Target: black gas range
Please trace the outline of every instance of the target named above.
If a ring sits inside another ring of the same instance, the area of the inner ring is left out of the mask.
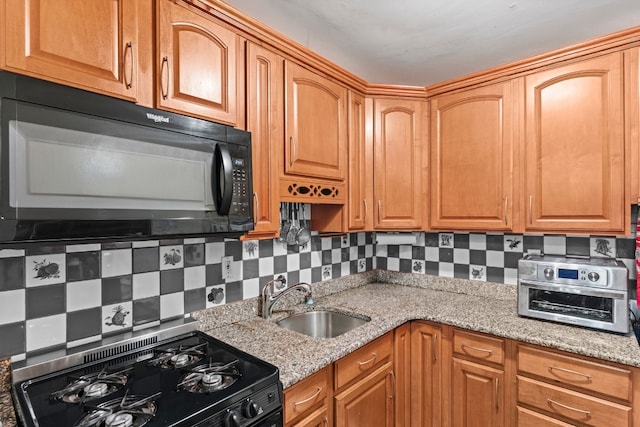
[[[14,385],[14,394],[21,409],[23,421],[28,427],[154,427],[158,426],[239,427],[278,427],[283,425],[282,404],[282,391],[278,368],[199,331],[191,331],[167,338],[167,331],[135,338],[71,356],[71,362],[60,359],[39,366],[40,375],[30,378],[21,378]],[[19,369],[16,373],[19,378],[28,374]],[[77,362],[81,357],[82,363],[68,367],[60,367]]]

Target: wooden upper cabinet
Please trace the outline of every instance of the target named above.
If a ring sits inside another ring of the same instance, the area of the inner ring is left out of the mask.
[[[6,0],[1,4],[5,7],[0,13],[5,14],[5,24],[3,30],[5,58],[2,68],[134,101],[138,100],[143,84],[150,93],[150,75],[141,77],[140,73],[150,73],[150,67],[142,63],[146,59],[150,60],[152,25],[152,10],[148,2],[133,0],[32,0],[26,2],[22,0]],[[148,34],[146,41],[144,34]]]
[[[431,152],[430,161],[431,185],[430,224],[433,229],[510,230],[513,222],[514,189],[512,175],[514,140],[514,106],[511,81],[446,96],[441,96],[431,100]]]
[[[237,62],[238,56],[242,57],[240,39],[236,33],[200,14],[172,1],[159,1],[157,17],[157,43],[158,47],[157,68],[157,107],[232,125],[237,125],[237,85],[238,71]]]
[[[423,146],[425,141],[423,135],[423,103],[419,101],[399,99],[374,99],[374,203],[374,229],[420,229],[422,222],[422,187],[424,178],[423,173]]]
[[[623,104],[623,53],[614,53],[533,74],[526,77],[525,154],[525,231],[610,232],[624,232],[626,223],[625,180]]]
[[[252,154],[255,228],[248,234],[252,237],[275,237],[280,230],[279,203],[279,162],[284,136],[284,58],[260,46],[247,42],[247,70],[246,74],[247,88],[247,129],[252,135]]]
[[[347,168],[347,118],[346,113],[347,91],[343,86],[310,71],[288,60],[286,64],[286,129],[284,174],[338,180],[344,180]]]
[[[370,134],[372,121],[367,119],[365,103],[365,98],[361,95],[350,91],[348,98],[348,120],[349,124],[348,139],[349,166],[348,181],[348,224],[349,230],[372,230],[372,219],[373,175],[372,171],[373,163],[373,157],[372,139]],[[369,104],[371,99],[366,100]]]

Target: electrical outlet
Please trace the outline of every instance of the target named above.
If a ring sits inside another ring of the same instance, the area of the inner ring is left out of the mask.
[[[222,279],[225,280],[230,279],[232,276],[232,267],[233,257],[231,256],[226,256],[221,258],[222,264]]]

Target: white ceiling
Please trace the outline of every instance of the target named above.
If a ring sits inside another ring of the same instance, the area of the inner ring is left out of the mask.
[[[640,25],[640,0],[285,0],[225,0],[231,5],[371,83],[425,86],[574,44],[614,32]]]

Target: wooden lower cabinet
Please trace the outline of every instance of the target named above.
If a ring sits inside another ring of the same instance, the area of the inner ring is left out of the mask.
[[[456,427],[484,426],[489,427],[499,427],[504,426],[505,407],[504,390],[505,386],[504,379],[504,371],[465,360],[454,358],[452,362],[452,383],[453,387],[451,391],[452,403],[452,425]]]
[[[322,425],[323,420],[323,416],[327,418],[327,425],[331,425],[331,399],[333,391],[333,365],[330,365],[315,373],[285,390],[284,395],[284,416],[285,426],[295,426],[297,427]]]
[[[312,412],[301,420],[290,425],[293,427],[327,427],[332,424],[329,423],[330,418],[329,409],[325,406]]]
[[[411,427],[438,427],[442,425],[442,354],[441,350],[442,342],[442,326],[428,322],[416,321],[411,323],[411,398]]]
[[[359,427],[366,426],[389,427],[394,426],[394,397],[393,368],[391,363],[387,363],[373,373],[337,394],[334,399],[335,409],[335,427]]]

